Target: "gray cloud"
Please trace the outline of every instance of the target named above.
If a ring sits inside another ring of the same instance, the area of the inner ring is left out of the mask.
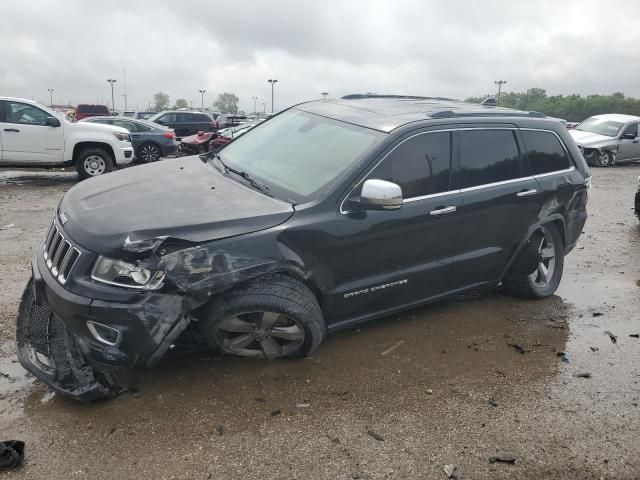
[[[45,100],[48,88],[55,88],[55,102],[110,102],[109,77],[118,78],[116,106],[122,109],[123,69],[127,71],[129,106],[143,108],[157,90],[165,91],[174,100],[181,97],[199,104],[198,89],[206,88],[208,104],[222,91],[233,91],[241,98],[241,108],[250,108],[252,95],[271,105],[267,78],[276,77],[276,109],[319,96],[319,91],[328,90],[332,96],[366,91],[436,95],[460,98],[494,92],[493,80],[506,79],[508,91],[538,86],[553,94],[622,92],[640,97],[640,34],[636,2],[620,0],[613,8],[596,1],[542,1],[521,2],[492,0],[483,2],[399,0],[394,2],[341,0],[319,2],[287,0],[216,2],[138,0],[134,2],[37,1],[3,2],[0,36],[0,94]]]

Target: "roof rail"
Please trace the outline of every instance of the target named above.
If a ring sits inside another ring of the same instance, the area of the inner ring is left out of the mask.
[[[429,100],[452,101],[457,102],[457,100],[443,97],[412,96],[410,95],[402,95],[380,94],[367,93],[365,94],[351,94],[345,95],[340,99],[345,99],[349,100],[354,99],[382,98],[397,99],[422,100]]]
[[[460,112],[460,113],[449,110],[440,111],[428,114],[426,115],[431,118],[442,118],[465,117],[523,117],[527,116],[537,118],[546,118],[545,114],[539,112],[531,111],[528,112],[511,110],[495,110],[491,109],[486,111],[464,112]]]

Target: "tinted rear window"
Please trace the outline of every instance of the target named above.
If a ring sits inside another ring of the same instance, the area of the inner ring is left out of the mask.
[[[77,109],[78,113],[104,113],[108,115],[109,111],[107,107],[103,105],[79,105]]]
[[[522,176],[520,155],[515,136],[515,132],[508,130],[462,130],[460,139],[461,173],[461,180],[462,188],[466,188],[486,184],[515,179]]]
[[[522,130],[521,133],[528,158],[532,175],[552,172],[567,169],[571,167],[571,162],[566,152],[557,137],[551,132]]]

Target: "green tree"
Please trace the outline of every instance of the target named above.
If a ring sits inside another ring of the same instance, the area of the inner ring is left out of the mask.
[[[188,108],[188,103],[186,99],[180,98],[176,100],[174,107],[176,109],[184,108]]]
[[[156,112],[159,112],[168,109],[170,104],[170,100],[169,95],[162,92],[157,92],[154,96],[153,104]]]
[[[501,94],[499,106],[529,111],[537,111],[549,116],[561,118],[573,122],[579,122],[592,115],[611,113],[620,113],[640,116],[640,100],[625,96],[621,91],[608,95],[590,95],[583,97],[577,94],[566,95],[548,96],[545,90],[540,88],[532,88],[524,92],[505,92]],[[479,103],[484,99],[480,97],[469,97],[466,101],[474,103]]]
[[[216,109],[220,112],[224,114],[237,113],[238,109],[239,98],[235,94],[226,92],[225,93],[219,94],[217,99],[213,104]]]

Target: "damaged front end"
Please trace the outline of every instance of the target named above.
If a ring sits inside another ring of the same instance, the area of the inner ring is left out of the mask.
[[[261,259],[245,256],[220,247],[218,242],[199,244],[171,238],[162,237],[148,240],[125,242],[122,249],[123,263],[134,265],[138,268],[162,272],[162,281],[157,289],[149,290],[122,287],[115,283],[103,284],[95,279],[95,268],[104,257],[84,251],[81,246],[73,245],[80,253],[74,268],[75,272],[62,284],[55,268],[58,249],[45,241],[33,263],[33,278],[26,287],[19,310],[17,325],[18,357],[24,367],[60,394],[85,402],[114,396],[124,389],[116,380],[119,372],[132,368],[151,366],[163,357],[192,322],[198,321],[191,313],[215,295],[247,280],[278,270],[297,270],[301,275],[301,269],[285,259]],[[62,231],[55,223],[52,227]]]

